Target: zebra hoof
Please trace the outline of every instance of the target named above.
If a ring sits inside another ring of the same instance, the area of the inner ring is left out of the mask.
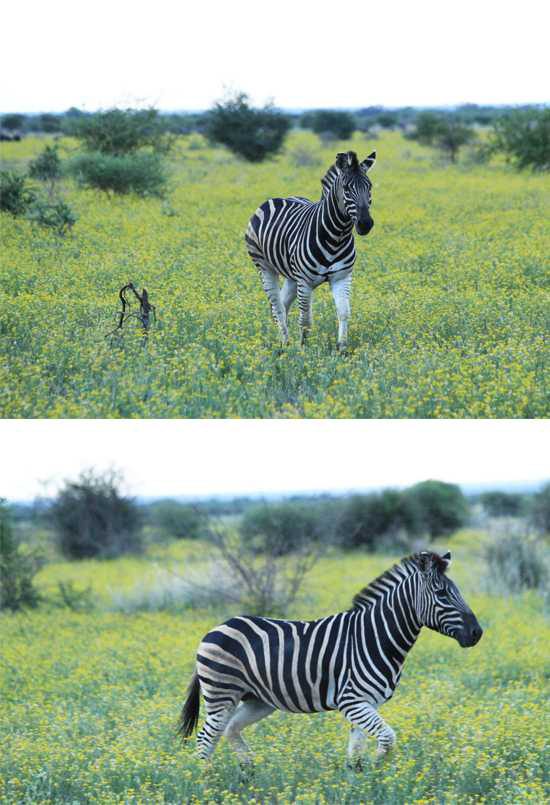
[[[251,761],[246,762],[242,762],[239,764],[240,772],[240,776],[241,782],[246,783],[252,780],[255,774],[255,769]]]
[[[347,764],[347,769],[355,773],[362,773],[364,770],[364,766],[362,758],[356,758],[358,759],[348,760]]]

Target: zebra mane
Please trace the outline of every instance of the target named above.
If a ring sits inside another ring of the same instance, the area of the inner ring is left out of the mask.
[[[338,176],[338,171],[337,167],[333,163],[329,168],[321,180],[322,188],[322,197],[326,197],[329,195],[330,191],[333,186],[335,181]]]
[[[380,575],[359,591],[354,597],[352,603],[352,608],[359,608],[367,606],[373,603],[380,598],[383,593],[396,583],[402,580],[416,571],[421,569],[421,562],[425,556],[429,556],[437,569],[440,573],[444,573],[447,567],[447,562],[438,554],[434,552],[423,552],[413,554],[402,559]]]

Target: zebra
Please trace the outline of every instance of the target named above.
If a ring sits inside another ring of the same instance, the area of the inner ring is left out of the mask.
[[[377,738],[377,758],[383,758],[395,744],[395,733],[378,713],[378,707],[391,698],[399,681],[405,659],[424,626],[455,639],[463,647],[473,646],[480,641],[482,630],[475,616],[446,572],[452,555],[423,551],[404,558],[365,587],[353,598],[352,609],[313,621],[292,621],[253,616],[236,616],[208,632],[199,645],[195,667],[177,729],[185,741],[197,728],[201,692],[205,702],[206,719],[197,737],[198,757],[209,759],[223,733],[228,738],[244,768],[251,760],[248,747],[240,735],[243,729],[278,710],[295,713],[310,713],[337,710],[352,724],[347,753],[350,767],[360,769],[367,736]]]
[[[356,257],[353,233],[354,225],[358,235],[367,235],[375,224],[370,213],[372,184],[367,174],[376,161],[376,151],[371,152],[360,164],[354,151],[337,154],[335,164],[330,167],[322,180],[322,193],[320,201],[314,202],[302,197],[276,198],[268,199],[258,208],[250,220],[245,237],[248,253],[260,272],[263,288],[270,302],[273,316],[279,328],[283,344],[288,344],[288,314],[293,301],[298,298],[302,346],[312,326],[312,292],[318,285],[329,281],[338,317],[338,348],[344,350],[347,344],[352,270]],[[285,279],[281,290],[279,284],[279,274]]]

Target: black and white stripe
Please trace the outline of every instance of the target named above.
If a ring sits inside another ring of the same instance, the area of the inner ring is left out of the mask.
[[[281,620],[248,616],[234,617],[209,632],[199,645],[196,668],[181,716],[180,731],[186,737],[192,733],[198,721],[200,692],[205,700],[206,718],[197,740],[200,757],[206,758],[211,755],[221,734],[227,735],[243,762],[248,760],[248,749],[240,734],[242,729],[277,710],[299,713],[339,710],[353,726],[347,754],[356,763],[367,734],[378,738],[378,754],[384,755],[394,743],[395,734],[378,713],[378,707],[391,698],[400,678],[404,662],[423,625],[454,638],[463,646],[476,645],[482,634],[480,626],[455,585],[445,574],[451,557],[423,551],[406,558],[379,577],[355,596],[351,610],[310,622]]]
[[[323,190],[321,198],[317,203],[301,197],[270,198],[258,208],[250,220],[245,238],[250,257],[260,271],[263,287],[270,302],[273,316],[280,329],[283,343],[288,341],[288,311],[297,296],[300,312],[300,324],[303,343],[312,325],[312,293],[315,287],[326,281],[330,283],[339,321],[338,345],[341,349],[346,345],[350,305],[351,274],[356,257],[353,232],[354,225],[359,235],[367,235],[374,223],[370,215],[372,186],[366,172],[375,164],[376,152],[372,153],[360,164],[354,151],[338,154],[335,163],[328,171],[322,181]],[[284,278],[283,288],[279,287],[279,276]]]

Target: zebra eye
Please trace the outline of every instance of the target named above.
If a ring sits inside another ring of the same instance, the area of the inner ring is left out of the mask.
[[[444,587],[439,589],[435,591],[435,593],[438,597],[444,600],[448,600],[448,596],[447,592]]]

